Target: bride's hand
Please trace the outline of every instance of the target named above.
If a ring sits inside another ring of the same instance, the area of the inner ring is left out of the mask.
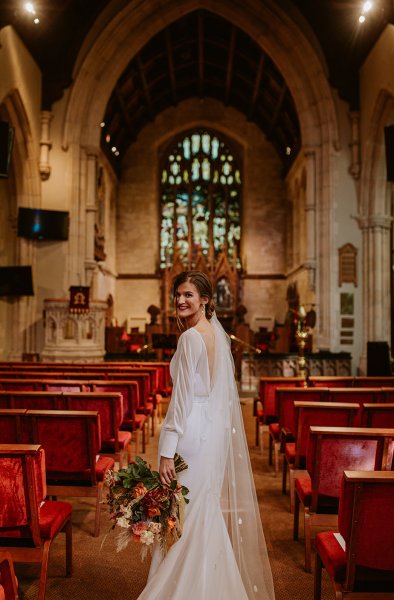
[[[161,456],[160,459],[159,472],[160,478],[162,483],[166,485],[171,485],[172,480],[176,479],[176,474],[175,470],[174,459]]]

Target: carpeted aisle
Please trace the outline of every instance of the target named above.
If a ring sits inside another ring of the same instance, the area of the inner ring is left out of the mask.
[[[120,553],[116,553],[116,533],[110,530],[110,525],[107,514],[103,508],[101,522],[101,531],[99,539],[92,537],[94,513],[91,500],[71,499],[73,506],[73,554],[74,572],[71,578],[65,578],[65,546],[63,536],[59,536],[53,544],[49,561],[49,565],[46,600],[68,599],[73,600],[135,600],[144,587],[149,567],[149,559],[141,564],[138,545],[132,543]],[[273,574],[277,600],[307,600],[313,598],[313,575],[305,573],[303,569],[303,544],[292,540],[292,516],[289,511],[289,498],[281,495],[281,478],[274,475],[272,468],[268,466],[266,451],[268,444],[266,439],[264,455],[254,447],[254,420],[252,416],[252,398],[242,398],[243,410],[256,486]],[[20,600],[36,600],[38,592],[38,565],[18,564],[16,568],[20,586]],[[156,466],[157,438],[150,439],[146,459]],[[322,600],[332,600],[334,595],[327,577],[324,573],[323,581]]]

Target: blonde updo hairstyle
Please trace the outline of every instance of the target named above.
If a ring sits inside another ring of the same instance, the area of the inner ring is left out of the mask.
[[[205,305],[205,314],[207,319],[210,320],[215,310],[213,299],[213,291],[211,282],[207,275],[200,271],[186,271],[181,273],[174,279],[173,286],[173,296],[175,301],[176,292],[181,284],[188,282],[194,284],[200,296],[203,297],[208,298],[208,302]]]

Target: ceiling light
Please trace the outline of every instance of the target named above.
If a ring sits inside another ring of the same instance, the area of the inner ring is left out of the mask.
[[[109,143],[111,138],[110,134],[107,134],[105,138],[106,142]]]
[[[114,145],[111,149],[112,152],[115,153],[117,149]]]
[[[368,12],[372,9],[373,5],[374,4],[370,1],[368,1],[364,3],[362,10],[363,14]]]
[[[30,13],[31,14],[35,14],[35,10],[33,5],[31,2],[27,2],[24,7],[26,11]]]
[[[41,21],[37,18],[35,18],[34,21],[35,24],[37,24]]]
[[[119,156],[119,154],[120,154],[118,150],[115,152],[116,157],[117,156]]]
[[[291,148],[288,146],[287,146],[285,151],[287,156],[289,156],[291,153]]]
[[[105,122],[104,121],[100,123],[100,127],[103,128],[105,127]]]
[[[364,23],[366,19],[364,15],[361,15],[358,20],[359,20],[359,23]]]

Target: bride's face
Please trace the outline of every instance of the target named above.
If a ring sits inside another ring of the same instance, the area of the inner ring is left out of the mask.
[[[176,307],[178,316],[190,322],[197,322],[202,313],[201,305],[206,303],[208,299],[201,297],[195,285],[190,282],[185,282],[180,285],[177,290],[175,296]]]

